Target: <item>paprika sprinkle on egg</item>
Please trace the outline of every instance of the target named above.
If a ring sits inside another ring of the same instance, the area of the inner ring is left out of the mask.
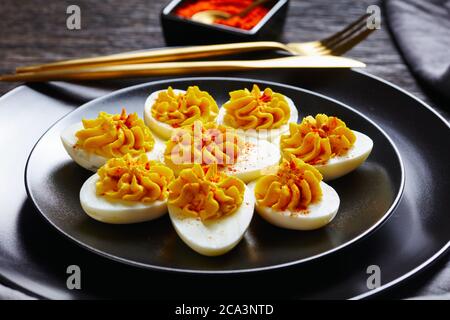
[[[235,16],[228,19],[218,19],[214,21],[215,23],[246,30],[250,30],[258,24],[265,15],[269,12],[269,8],[262,5],[257,6],[251,10],[248,14],[243,17],[236,15],[249,6],[254,0],[189,0],[183,2],[175,11],[176,15],[185,18],[190,18],[196,13],[208,10],[216,10],[225,12]]]

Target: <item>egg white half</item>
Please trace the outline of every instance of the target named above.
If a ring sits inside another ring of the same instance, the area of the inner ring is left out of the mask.
[[[324,164],[314,165],[315,169],[316,167],[322,175],[324,181],[329,181],[340,177],[354,170],[358,167],[367,159],[371,152],[373,148],[373,142],[371,138],[364,134],[353,130],[353,132],[356,136],[356,140],[354,144],[348,151],[345,155],[333,157]]]
[[[233,213],[227,216],[221,218],[203,222],[197,218],[187,217],[183,215],[182,210],[178,207],[168,204],[169,216],[176,231],[180,238],[193,250],[203,255],[210,256],[216,256],[224,254],[234,248],[242,238],[248,228],[253,216],[255,199],[251,191],[246,185],[243,201],[240,207]]]
[[[264,171],[279,163],[281,157],[278,146],[266,140],[261,140],[248,137],[243,137],[245,146],[234,164],[226,166],[221,170],[228,175],[237,177],[246,183],[254,180],[264,174]]]
[[[274,166],[280,162],[281,156],[279,149],[275,144],[265,140],[260,140],[249,137],[242,137],[244,147],[240,149],[240,153],[235,163],[226,165],[219,168],[219,170],[230,176],[234,176],[240,179],[245,183],[252,181],[259,177]],[[171,166],[176,175],[182,170]]]
[[[284,96],[287,101],[288,105],[290,109],[290,117],[287,123],[279,127],[279,128],[263,130],[257,130],[253,129],[245,130],[239,129],[238,132],[242,135],[248,136],[250,137],[268,140],[278,144],[280,136],[285,133],[289,131],[289,122],[297,122],[298,118],[298,110],[295,105],[293,101],[288,96]],[[224,117],[226,113],[226,109],[222,106],[219,110],[217,121],[220,125],[221,124],[227,125],[224,122]]]
[[[326,225],[332,221],[336,215],[338,211],[340,203],[340,199],[336,191],[329,185],[321,181],[320,184],[322,191],[322,199],[318,202],[308,205],[307,212],[303,214],[287,210],[283,211],[276,211],[270,207],[258,205],[258,200],[255,204],[256,210],[261,217],[270,223],[276,226],[288,229],[299,230],[312,230],[320,228]],[[254,197],[254,191],[256,182],[252,182],[248,186]]]
[[[169,140],[176,129],[169,125],[154,118],[151,111],[152,107],[155,103],[157,99],[160,92],[168,91],[165,89],[163,90],[159,90],[152,93],[146,100],[144,107],[144,121],[147,126],[161,138],[165,140]],[[186,93],[186,90],[174,89],[173,90],[175,94]]]
[[[72,159],[78,164],[84,168],[93,172],[97,171],[100,167],[104,165],[108,159],[107,158],[85,150],[81,148],[76,147],[77,138],[75,135],[75,133],[83,128],[81,121],[70,126],[64,130],[61,134],[61,140],[64,147],[67,152]],[[147,152],[148,159],[163,162],[164,158],[165,142],[153,135],[155,141],[153,149],[149,152]]]
[[[94,174],[84,183],[80,191],[80,202],[83,209],[90,217],[101,222],[113,224],[127,224],[136,223],[153,220],[163,215],[167,212],[167,201],[156,201],[151,203],[147,203],[135,201],[126,201],[118,199],[110,199],[96,194],[96,183],[100,177],[96,174]]]

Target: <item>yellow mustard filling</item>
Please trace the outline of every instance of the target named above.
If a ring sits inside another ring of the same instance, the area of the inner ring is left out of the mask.
[[[177,128],[191,124],[195,121],[209,122],[215,120],[219,111],[217,104],[211,95],[207,91],[202,91],[196,86],[189,86],[185,93],[177,94],[173,91],[172,87],[170,87],[165,91],[160,92],[156,101],[152,107],[151,111],[154,118],[175,128]]]
[[[189,168],[195,164],[208,165],[214,163],[222,167],[232,164],[236,162],[243,144],[235,130],[211,122],[205,124],[199,121],[195,121],[192,125],[182,127],[175,132],[167,143],[164,155],[165,163],[175,171],[177,172],[182,169]]]
[[[98,171],[99,180],[96,184],[96,191],[97,195],[107,197],[113,199],[119,199],[129,201],[138,201],[146,203],[167,199],[169,193],[168,187],[174,176],[172,170],[161,163],[154,161],[149,161],[146,154],[142,154],[136,157],[132,157],[129,153],[122,157],[109,159],[105,165],[101,167]]]
[[[299,159],[293,157],[289,160],[283,159],[276,173],[263,176],[257,180],[255,187],[255,196],[259,205],[269,207],[277,211],[289,211],[293,212],[306,211],[309,204],[320,201],[322,194],[320,183],[322,176],[317,169]]]
[[[290,133],[287,135],[282,135],[280,141],[280,146],[284,157],[288,158],[292,155],[310,164],[325,164],[331,157],[344,155],[353,145],[356,139],[355,134],[346,125],[343,121],[336,117],[323,114],[317,114],[315,118],[311,116],[305,117],[300,124],[290,123]]]
[[[228,176],[218,171],[217,163],[209,166],[203,167],[197,164],[190,169],[185,169],[181,171],[178,177],[169,186],[169,198],[168,203],[180,208],[185,216],[199,218],[203,221],[206,220],[215,219],[232,214],[239,208],[243,201],[245,185],[239,178]]]
[[[143,120],[138,117],[136,113],[128,115],[124,108],[120,114],[109,114],[101,111],[96,119],[82,119],[83,129],[76,132],[77,141],[75,147],[84,149],[85,150],[107,158],[119,157],[129,153],[134,156],[152,150],[154,145],[154,138],[149,128],[145,126]]]
[[[287,123],[290,117],[290,109],[287,100],[282,94],[274,92],[268,87],[262,93],[257,85],[253,85],[251,92],[247,89],[233,91],[229,93],[230,97],[229,101],[222,106],[227,110],[224,119],[224,123],[234,128],[247,129],[269,129],[278,128]]]

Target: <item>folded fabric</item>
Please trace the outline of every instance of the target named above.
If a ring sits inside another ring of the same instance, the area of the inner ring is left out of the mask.
[[[450,0],[387,0],[385,6],[388,23],[394,37],[403,56],[413,73],[419,80],[433,91],[438,94],[450,104]]]

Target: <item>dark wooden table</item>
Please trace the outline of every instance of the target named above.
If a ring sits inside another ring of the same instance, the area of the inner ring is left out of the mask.
[[[43,0],[2,0],[0,4],[0,73],[10,72],[17,66],[84,56],[92,56],[146,48],[165,46],[159,22],[160,9],[169,0],[130,0],[126,1],[114,0],[95,1],[81,0],[74,1],[62,0],[55,1]],[[321,0],[292,0],[284,36],[286,41],[299,41],[317,39],[334,32],[365,12],[368,5],[376,3],[382,8],[381,1]],[[449,107],[429,97],[412,76],[394,45],[385,23],[382,20],[382,28],[365,41],[346,55],[362,60],[368,65],[366,71],[383,78],[407,90],[431,105],[446,118],[450,120]],[[389,292],[384,296],[399,298],[428,294],[443,294],[450,288],[450,263],[447,255],[426,271],[397,288]],[[68,30],[66,26],[66,8],[72,4],[77,4],[81,9],[81,30]],[[20,84],[0,83],[0,96]]]

